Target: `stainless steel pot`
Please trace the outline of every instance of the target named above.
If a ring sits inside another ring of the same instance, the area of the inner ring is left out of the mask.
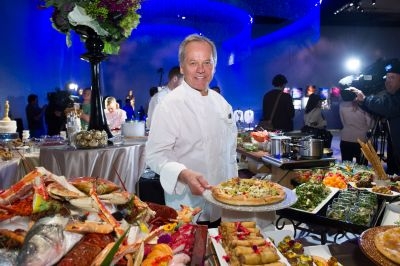
[[[290,153],[291,149],[290,143],[291,139],[290,137],[286,136],[273,136],[275,137],[271,137],[271,155],[276,158],[288,157]]]
[[[323,157],[324,141],[320,139],[308,138],[299,141],[299,156],[305,159],[319,159]]]

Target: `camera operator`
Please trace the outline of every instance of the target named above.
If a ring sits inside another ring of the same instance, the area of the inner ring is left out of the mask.
[[[391,138],[387,144],[392,146],[387,148],[393,152],[394,168],[394,173],[400,174],[400,126],[400,61],[396,61],[386,67],[386,75],[385,86],[386,90],[378,94],[374,95],[365,96],[363,92],[357,88],[351,87],[347,89],[352,91],[357,95],[356,100],[360,103],[361,107],[371,113],[379,115],[387,119],[390,138]]]

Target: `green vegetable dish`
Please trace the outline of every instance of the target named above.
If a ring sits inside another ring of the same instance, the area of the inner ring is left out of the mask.
[[[298,200],[292,207],[306,211],[312,211],[329,195],[331,191],[328,187],[321,183],[308,182],[300,185],[295,189]]]

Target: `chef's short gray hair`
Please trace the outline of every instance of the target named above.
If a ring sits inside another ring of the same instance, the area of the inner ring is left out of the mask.
[[[208,38],[200,35],[198,34],[192,34],[188,36],[182,41],[182,42],[179,47],[179,56],[178,54],[179,59],[179,63],[181,66],[185,58],[185,49],[188,43],[195,41],[200,42],[205,42],[209,44],[212,48],[212,56],[214,67],[215,69],[217,62],[217,52],[216,47],[213,41],[212,41]]]

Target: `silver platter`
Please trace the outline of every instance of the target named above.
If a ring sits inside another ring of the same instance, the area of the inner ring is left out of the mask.
[[[290,207],[292,205],[297,201],[297,197],[294,191],[291,190],[285,187],[284,188],[286,195],[285,199],[283,201],[273,204],[257,206],[232,205],[220,202],[213,198],[213,197],[210,190],[206,190],[203,194],[203,196],[207,201],[224,209],[247,212],[261,212],[274,211]]]

